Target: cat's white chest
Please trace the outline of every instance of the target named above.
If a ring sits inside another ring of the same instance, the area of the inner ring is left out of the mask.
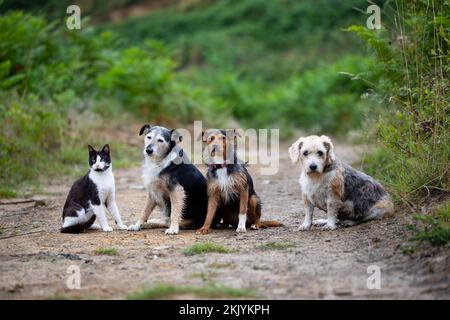
[[[101,202],[104,203],[109,196],[115,193],[115,184],[114,177],[111,170],[110,169],[107,171],[103,172],[99,172],[91,171],[89,175],[89,177],[95,184],[97,188],[98,194]]]

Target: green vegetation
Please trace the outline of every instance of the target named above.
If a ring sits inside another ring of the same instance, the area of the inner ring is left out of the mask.
[[[114,256],[118,255],[118,250],[116,248],[112,248],[112,247],[110,248],[100,248],[96,249],[93,253],[96,255],[105,255]]]
[[[205,242],[201,243],[197,243],[192,245],[188,247],[183,250],[183,253],[187,255],[191,255],[202,254],[212,252],[223,253],[227,253],[231,252],[231,250],[223,246],[210,242]]]
[[[282,243],[270,242],[260,246],[261,249],[266,250],[283,250],[294,247],[294,245],[289,243]]]
[[[156,284],[154,287],[135,292],[128,295],[126,299],[133,300],[138,300],[161,299],[170,298],[179,295],[192,295],[203,298],[253,298],[258,297],[252,289],[244,289],[234,288],[226,286],[214,284],[209,284],[201,287],[185,286],[176,286],[168,284]]]
[[[401,13],[395,11],[391,14],[402,23],[397,29],[372,32],[363,27],[355,26],[348,29],[355,32],[370,45],[377,63],[377,67],[370,80],[374,85],[378,99],[384,98],[383,102],[390,108],[380,116],[377,126],[378,139],[383,143],[383,149],[375,154],[374,164],[382,160],[384,164],[378,164],[377,170],[383,168],[383,178],[389,182],[398,199],[418,203],[429,195],[440,194],[448,189],[450,144],[448,139],[449,71],[448,59],[449,47],[449,28],[450,24],[449,13],[450,5],[444,1],[434,1],[431,9],[421,1],[398,1],[399,5],[403,9]],[[393,43],[389,34],[403,34],[403,38]]]
[[[198,87],[206,88],[226,106],[232,116],[248,126],[259,127],[273,126],[283,128],[281,135],[286,137],[292,127],[342,133],[360,125],[363,112],[368,105],[367,101],[359,98],[369,87],[363,81],[352,81],[348,74],[358,74],[370,67],[370,61],[362,56],[362,46],[354,39],[340,30],[356,21],[365,21],[365,17],[354,7],[364,7],[365,1],[330,2],[325,0],[311,2],[294,0],[278,1],[244,0],[235,1],[219,0],[214,2],[200,1],[190,4],[182,4],[166,9],[156,11],[144,17],[130,19],[118,25],[103,26],[104,31],[111,28],[128,40],[127,44],[138,44],[149,38],[161,40],[173,51],[180,77],[194,83]]]
[[[378,139],[383,146],[366,159],[366,170],[387,183],[397,203],[404,202],[418,211],[420,206],[436,197],[448,194],[449,178],[449,157],[450,153],[449,130],[449,53],[450,4],[446,1],[425,2],[421,1],[397,1],[385,9],[385,14],[390,16],[392,21],[398,21],[397,25],[386,24],[387,29],[371,31],[359,26],[352,26],[348,30],[357,33],[370,47],[376,62],[376,67],[370,75],[369,82],[373,84],[374,98],[390,107],[380,115],[376,126]],[[444,244],[448,239],[448,213],[439,212],[418,218],[424,227],[417,229],[416,239],[429,241],[434,244]],[[399,35],[392,41],[392,34]]]
[[[445,245],[450,242],[450,202],[448,201],[441,205],[430,213],[426,215],[415,215],[414,218],[416,220],[416,224],[410,226],[410,230],[414,231],[414,237],[411,239],[420,243],[427,242],[434,246],[438,246]]]
[[[17,189],[31,181],[36,185],[38,177],[44,175],[48,177],[69,173],[78,174],[87,169],[87,144],[102,145],[107,142],[111,142],[113,162],[117,165],[128,165],[130,156],[139,154],[123,141],[101,141],[95,133],[114,129],[134,115],[176,123],[181,120],[208,119],[204,112],[204,104],[211,105],[211,110],[219,110],[222,104],[211,102],[210,94],[200,89],[191,89],[190,85],[173,80],[173,63],[163,45],[154,41],[146,41],[142,46],[120,49],[115,45],[119,40],[110,32],[97,33],[93,28],[87,27],[73,33],[59,24],[46,22],[45,18],[16,11],[10,11],[0,17],[0,126],[2,130],[0,137],[0,174],[1,196],[14,196]]]
[[[126,140],[115,139],[111,133],[117,128],[129,130],[125,123],[144,120],[176,127],[202,119],[206,126],[236,126],[263,128],[280,128],[281,137],[287,137],[296,128],[309,133],[344,134],[365,124],[369,139],[380,141],[379,147],[365,159],[363,169],[386,185],[397,204],[407,203],[413,212],[435,199],[445,198],[448,193],[450,144],[448,140],[450,4],[445,0],[425,1],[417,0],[376,1],[382,8],[382,29],[370,30],[365,27],[367,1],[233,0],[164,2],[160,8],[138,18],[131,18],[117,24],[101,24],[109,10],[136,2],[132,0],[120,0],[101,6],[94,1],[86,1],[86,13],[92,14],[97,24],[94,28],[87,18],[81,30],[68,31],[60,19],[61,6],[65,8],[67,1],[50,1],[43,7],[28,2],[0,1],[0,81],[0,197],[13,197],[24,185],[37,187],[40,178],[79,173],[87,169],[86,144],[102,145],[111,142],[114,166],[126,166],[136,162],[140,152]],[[444,221],[431,215],[422,222],[426,233],[436,229],[433,223]],[[209,252],[200,245],[189,254]]]

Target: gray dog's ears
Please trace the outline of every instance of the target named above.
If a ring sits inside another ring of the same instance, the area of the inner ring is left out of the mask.
[[[145,124],[140,130],[139,134],[140,136],[149,131],[150,131],[151,127],[151,125],[147,124]]]
[[[297,163],[298,163],[300,155],[300,150],[304,141],[304,138],[302,137],[297,140],[297,141],[293,143],[289,149],[289,155],[291,159],[292,163],[296,164]]]
[[[328,165],[332,164],[336,159],[334,152],[334,147],[332,143],[330,138],[327,136],[323,135],[320,137],[323,143],[323,144],[327,151],[327,157],[326,161]]]

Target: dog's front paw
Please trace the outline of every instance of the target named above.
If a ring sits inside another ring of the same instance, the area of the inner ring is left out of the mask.
[[[306,223],[302,223],[298,228],[298,231],[306,231],[310,229],[311,228],[311,224]]]
[[[138,231],[142,228],[141,227],[139,223],[135,223],[137,224],[131,225],[128,227],[128,231]]]
[[[252,224],[250,227],[250,229],[255,230],[259,230],[259,224]]]
[[[175,235],[179,233],[179,228],[177,227],[171,227],[167,229],[166,228],[165,233],[167,235]]]
[[[126,225],[122,224],[123,225],[118,225],[118,229],[121,230],[128,230],[128,227]]]
[[[236,230],[237,233],[246,233],[246,227],[244,226],[238,226]]]
[[[329,223],[325,224],[322,228],[322,230],[335,230],[336,228],[336,224],[332,223]]]
[[[196,231],[196,234],[201,234],[203,235],[209,233],[210,229],[209,227],[202,227]]]
[[[108,226],[107,227],[103,227],[102,230],[104,232],[112,232],[113,231],[112,227]]]

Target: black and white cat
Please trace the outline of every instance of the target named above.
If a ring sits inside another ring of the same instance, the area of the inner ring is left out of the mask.
[[[90,168],[89,172],[74,183],[70,190],[63,209],[63,225],[60,232],[67,233],[78,233],[88,229],[100,229],[106,232],[113,230],[108,224],[105,213],[105,207],[110,213],[121,231],[128,229],[122,222],[118,208],[115,201],[115,184],[111,164],[110,149],[108,143],[100,151],[96,151],[92,146],[88,145],[89,153],[89,162]],[[99,225],[93,224],[97,218]]]

